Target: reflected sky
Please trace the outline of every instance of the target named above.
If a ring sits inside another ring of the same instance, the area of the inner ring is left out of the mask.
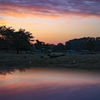
[[[99,100],[100,98],[100,94],[99,96],[100,90],[100,76],[99,72],[88,71],[84,70],[58,69],[39,68],[35,69],[28,69],[23,71],[15,70],[14,72],[8,73],[5,75],[0,75],[0,96],[1,100],[39,100],[80,100],[78,99],[85,100]]]

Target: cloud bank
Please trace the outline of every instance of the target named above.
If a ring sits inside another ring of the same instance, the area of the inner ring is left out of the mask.
[[[96,17],[100,18],[100,0],[0,0],[0,15],[12,16],[17,17],[29,17],[27,16],[34,17],[36,16],[41,17],[53,17],[51,18],[60,17],[67,17],[79,19],[86,17],[93,17],[91,18]]]

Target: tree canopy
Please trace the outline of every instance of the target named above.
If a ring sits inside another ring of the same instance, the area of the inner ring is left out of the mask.
[[[58,43],[56,47],[57,49],[57,51],[64,51],[65,50],[65,46],[61,43]]]
[[[67,50],[71,50],[71,43],[70,42],[66,42],[65,45],[65,46]]]
[[[91,40],[94,44],[95,45],[94,50],[96,51],[100,51],[100,37],[95,37],[97,38],[93,37],[82,37],[84,38],[74,39],[68,41],[66,41],[71,43],[71,47],[72,49],[77,51],[84,50],[88,49],[86,46],[87,41]]]
[[[0,41],[2,41],[2,45],[3,43],[4,45],[5,46],[1,45],[1,42],[0,44],[1,48],[6,49],[7,52],[9,48],[10,49],[13,49],[17,51],[18,54],[20,52],[18,51],[24,50],[28,50],[30,47],[30,41],[33,41],[34,36],[33,38],[32,33],[29,32],[24,29],[19,29],[18,31],[14,31],[16,30],[10,27],[2,26],[0,28]]]
[[[94,50],[95,45],[94,44],[92,40],[91,39],[87,41],[86,46],[86,47],[89,51]]]

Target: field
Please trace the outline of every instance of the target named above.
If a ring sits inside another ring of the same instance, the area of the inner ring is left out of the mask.
[[[39,53],[35,53],[35,52],[32,54],[16,54],[11,52],[5,53],[7,52],[0,52],[0,70],[3,69],[10,69],[21,68],[19,69],[23,68],[36,67],[59,67],[72,68],[87,69],[100,69],[100,55],[71,55],[67,54],[64,56],[53,58],[49,58],[51,57],[47,55],[49,54]],[[51,55],[55,54],[56,55],[60,55],[63,53],[52,53]]]

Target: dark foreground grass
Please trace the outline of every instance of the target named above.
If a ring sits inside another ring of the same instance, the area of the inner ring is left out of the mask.
[[[7,53],[0,53],[0,69],[14,69],[21,68],[19,69],[23,68],[36,67],[58,67],[71,68],[86,69],[96,69],[100,70],[100,55],[67,55],[56,58],[51,58],[48,56],[46,55],[48,54],[38,53],[40,54],[34,53],[33,55],[31,54],[23,54]],[[43,58],[39,58],[42,56],[43,56]]]

